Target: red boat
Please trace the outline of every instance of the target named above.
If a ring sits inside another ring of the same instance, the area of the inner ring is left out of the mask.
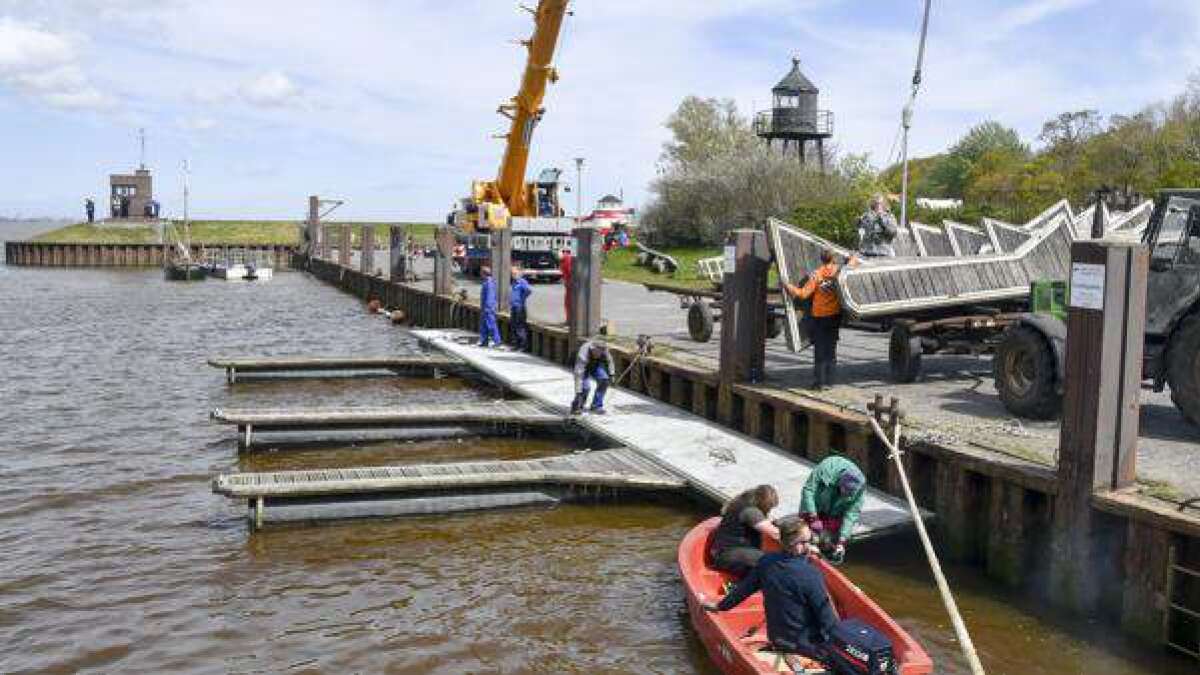
[[[732,576],[709,566],[706,554],[710,537],[721,519],[714,517],[699,524],[686,535],[679,546],[678,561],[692,623],[715,664],[726,674],[788,673],[795,672],[775,653],[763,650],[767,645],[765,618],[761,593],[754,594],[735,609],[724,612],[706,612],[703,603],[716,602],[723,596],[726,582],[734,580]],[[891,642],[900,675],[927,675],[933,672],[932,661],[919,644],[911,637],[877,605],[842,574],[822,559],[815,563],[822,572],[838,618],[857,618],[875,627]],[[822,672],[818,663],[802,659],[809,673]]]

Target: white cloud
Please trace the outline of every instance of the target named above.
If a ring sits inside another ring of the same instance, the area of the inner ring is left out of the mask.
[[[998,31],[1004,33],[1035,24],[1051,16],[1092,4],[1095,0],[1032,0],[1006,10],[998,17],[995,25]]]
[[[253,105],[264,107],[284,107],[297,104],[302,102],[302,90],[284,73],[280,71],[270,71],[254,77],[240,86],[238,92],[243,100]]]
[[[6,17],[0,19],[0,83],[28,96],[55,107],[77,109],[102,109],[111,107],[114,101],[90,84],[78,61],[79,57],[71,41],[66,36],[49,31],[31,23],[25,23]]]
[[[176,121],[177,125],[182,129],[186,131],[197,132],[208,131],[214,129],[218,126],[217,120],[211,117],[202,115],[186,116],[179,117]]]

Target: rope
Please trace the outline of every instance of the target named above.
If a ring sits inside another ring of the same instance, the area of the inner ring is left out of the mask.
[[[911,489],[901,457],[902,453],[899,449],[901,428],[898,414],[895,418],[894,436],[890,439],[873,415],[868,419],[875,433],[890,451],[889,458],[895,462],[904,492],[938,588],[949,615],[964,656],[970,667],[973,675],[986,675],[977,654],[968,630],[960,614],[926,529]]]

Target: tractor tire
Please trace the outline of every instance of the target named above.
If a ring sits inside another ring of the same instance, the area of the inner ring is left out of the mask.
[[[692,304],[689,309],[687,318],[689,334],[694,341],[702,343],[708,342],[712,336],[715,322],[712,310],[703,299]]]
[[[1173,336],[1167,350],[1167,377],[1173,402],[1180,411],[1192,424],[1200,425],[1200,314],[1186,319]]]
[[[783,319],[774,315],[770,315],[767,320],[766,333],[768,339],[774,339],[779,337],[783,331]]]
[[[923,353],[923,349],[920,337],[912,336],[910,330],[911,322],[898,320],[891,330],[889,349],[889,360],[892,378],[896,383],[911,383],[917,380],[921,371],[921,360]]]
[[[1006,409],[1019,417],[1042,420],[1054,419],[1060,415],[1063,401],[1057,391],[1055,358],[1051,344],[1037,329],[1026,325],[1016,325],[1006,331],[996,349],[993,364],[994,383],[1000,398]]]

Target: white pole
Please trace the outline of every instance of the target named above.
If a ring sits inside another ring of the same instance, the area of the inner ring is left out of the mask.
[[[973,642],[958,609],[928,534],[908,481],[899,450],[900,430],[898,418],[893,439],[889,439],[875,418],[870,416],[869,421],[874,431],[890,451],[889,457],[895,462],[904,492],[938,588],[951,619],[952,624],[964,655],[974,675],[986,675],[976,652]]]
[[[575,160],[577,168],[577,184],[576,188],[577,196],[577,213],[576,215],[577,225],[582,225],[582,169],[584,162],[584,158],[578,156]]]

